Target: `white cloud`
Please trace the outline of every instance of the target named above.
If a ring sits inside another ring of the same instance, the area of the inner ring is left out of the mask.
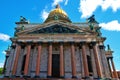
[[[67,5],[68,4],[68,0],[53,0],[53,3],[50,5],[53,7],[60,3],[64,2],[64,5]],[[48,17],[49,13],[47,10],[47,6],[46,5],[45,9],[43,9],[42,13],[40,15],[43,20],[44,20]]]
[[[0,33],[0,40],[7,41],[9,40],[10,36],[2,33]]]
[[[113,20],[113,21],[106,23],[100,23],[99,26],[100,26],[104,29],[107,30],[116,31],[120,31],[120,24],[117,20]]]
[[[69,0],[53,0],[53,3],[51,4],[52,8],[55,6],[60,3],[64,3],[64,5],[67,5]],[[47,6],[46,5],[45,9],[43,9],[42,13],[40,15],[43,20],[44,20],[48,17],[49,13],[47,10]]]
[[[0,67],[1,69],[4,65],[4,63],[0,63]]]
[[[64,2],[64,5],[67,5],[68,4],[68,0],[53,0],[52,7],[56,5],[57,4]]]
[[[65,5],[69,4],[68,3],[68,0],[65,0]]]
[[[53,0],[52,6],[54,6],[59,3],[64,1],[62,0]]]
[[[110,6],[113,10],[114,11],[118,11],[116,10],[120,8],[120,0],[104,0],[101,5],[102,9],[105,10],[109,8]]]
[[[85,18],[93,14],[93,12],[97,9],[95,8],[101,7],[103,11],[104,10],[107,10],[108,8],[112,8],[113,11],[118,11],[116,10],[120,8],[119,2],[120,4],[120,0],[80,0],[80,3],[79,12],[83,13],[82,14],[82,16],[80,17]]]
[[[41,17],[44,21],[48,16],[49,13],[44,9],[42,12]]]
[[[101,3],[101,0],[91,0],[93,1],[89,0],[81,0],[80,3],[79,13],[80,12],[82,12],[82,16],[80,17],[85,18],[93,14],[93,13],[96,9]]]
[[[6,52],[4,51],[1,52],[4,54],[6,54]]]

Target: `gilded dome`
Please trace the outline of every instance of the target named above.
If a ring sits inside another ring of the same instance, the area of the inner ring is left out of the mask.
[[[45,23],[48,22],[55,20],[60,20],[64,22],[71,22],[67,15],[67,13],[63,10],[61,9],[59,5],[56,5],[56,8],[50,12],[46,20],[45,19]]]

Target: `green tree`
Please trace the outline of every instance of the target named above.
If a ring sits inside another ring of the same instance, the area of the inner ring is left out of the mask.
[[[4,68],[0,68],[0,75],[2,75],[3,69]]]

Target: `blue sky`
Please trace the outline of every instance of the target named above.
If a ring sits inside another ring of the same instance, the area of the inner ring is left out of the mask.
[[[5,59],[5,51],[7,48],[11,43],[12,42],[8,39],[11,37],[13,37],[14,33],[14,28],[16,27],[15,22],[19,21],[20,16],[24,16],[25,17],[32,23],[43,23],[49,12],[54,8],[57,3],[59,3],[62,9],[65,10],[72,22],[85,22],[87,18],[93,14],[95,14],[95,16],[96,20],[100,23],[99,25],[101,26],[102,36],[106,37],[107,39],[105,42],[105,46],[110,43],[111,49],[115,52],[113,53],[115,65],[117,70],[120,70],[120,42],[119,44],[120,38],[120,4],[119,6],[120,0],[45,0],[47,1],[43,0],[3,0],[1,1],[0,2],[0,41],[0,47],[1,45],[0,52],[0,67],[4,65],[3,64]]]

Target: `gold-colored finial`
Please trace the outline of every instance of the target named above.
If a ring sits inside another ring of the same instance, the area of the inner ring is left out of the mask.
[[[56,8],[60,8],[60,5],[58,4],[57,3]]]

